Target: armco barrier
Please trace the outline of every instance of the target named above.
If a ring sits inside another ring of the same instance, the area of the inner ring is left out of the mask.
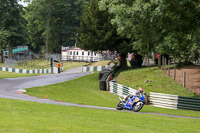
[[[94,66],[92,67],[82,66],[82,72],[86,72],[97,71],[101,71],[110,66]]]
[[[188,97],[178,96],[178,106],[177,104],[178,109],[182,109],[193,110],[200,111],[200,99]]]
[[[38,74],[42,73],[40,74],[52,73],[51,70],[52,69],[38,69],[34,70],[20,69],[12,68],[4,67],[0,67],[0,71],[15,72],[16,73],[31,74]]]
[[[177,109],[178,101],[178,95],[173,95],[158,93],[150,92],[149,101],[152,106],[166,108],[173,109]]]
[[[126,96],[130,94],[135,95],[136,91],[136,90],[131,88],[117,83],[110,81],[109,84],[109,92],[110,92],[117,95],[122,96]]]
[[[153,106],[165,108],[174,109],[180,109],[193,110],[200,111],[200,99],[196,98],[187,97],[175,95],[173,95],[158,93],[150,92],[149,100],[151,105]]]

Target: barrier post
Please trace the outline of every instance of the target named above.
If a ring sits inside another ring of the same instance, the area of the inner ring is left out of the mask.
[[[51,56],[51,64],[50,62],[51,69],[51,73],[53,73],[53,58]]]

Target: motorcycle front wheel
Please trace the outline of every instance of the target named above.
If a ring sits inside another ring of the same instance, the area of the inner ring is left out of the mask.
[[[138,102],[134,104],[133,107],[133,111],[136,112],[140,111],[143,107],[143,103],[142,102]]]
[[[120,101],[117,105],[116,109],[118,110],[122,110],[123,108],[123,102]]]

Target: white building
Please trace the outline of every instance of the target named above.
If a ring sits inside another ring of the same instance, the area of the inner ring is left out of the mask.
[[[61,56],[62,54],[62,61],[78,61],[89,62],[93,62],[98,61],[102,59],[102,55],[96,52],[90,51],[86,51],[77,47],[73,47],[75,46],[71,47],[62,47]]]

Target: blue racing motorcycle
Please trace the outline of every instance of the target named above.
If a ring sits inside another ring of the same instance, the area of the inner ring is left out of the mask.
[[[118,103],[116,109],[119,110],[125,109],[132,110],[135,112],[136,112],[140,111],[143,107],[143,106],[146,102],[145,103],[145,99],[144,95],[140,95],[142,96],[138,96],[124,97],[123,101],[119,96],[119,98],[120,102]]]

